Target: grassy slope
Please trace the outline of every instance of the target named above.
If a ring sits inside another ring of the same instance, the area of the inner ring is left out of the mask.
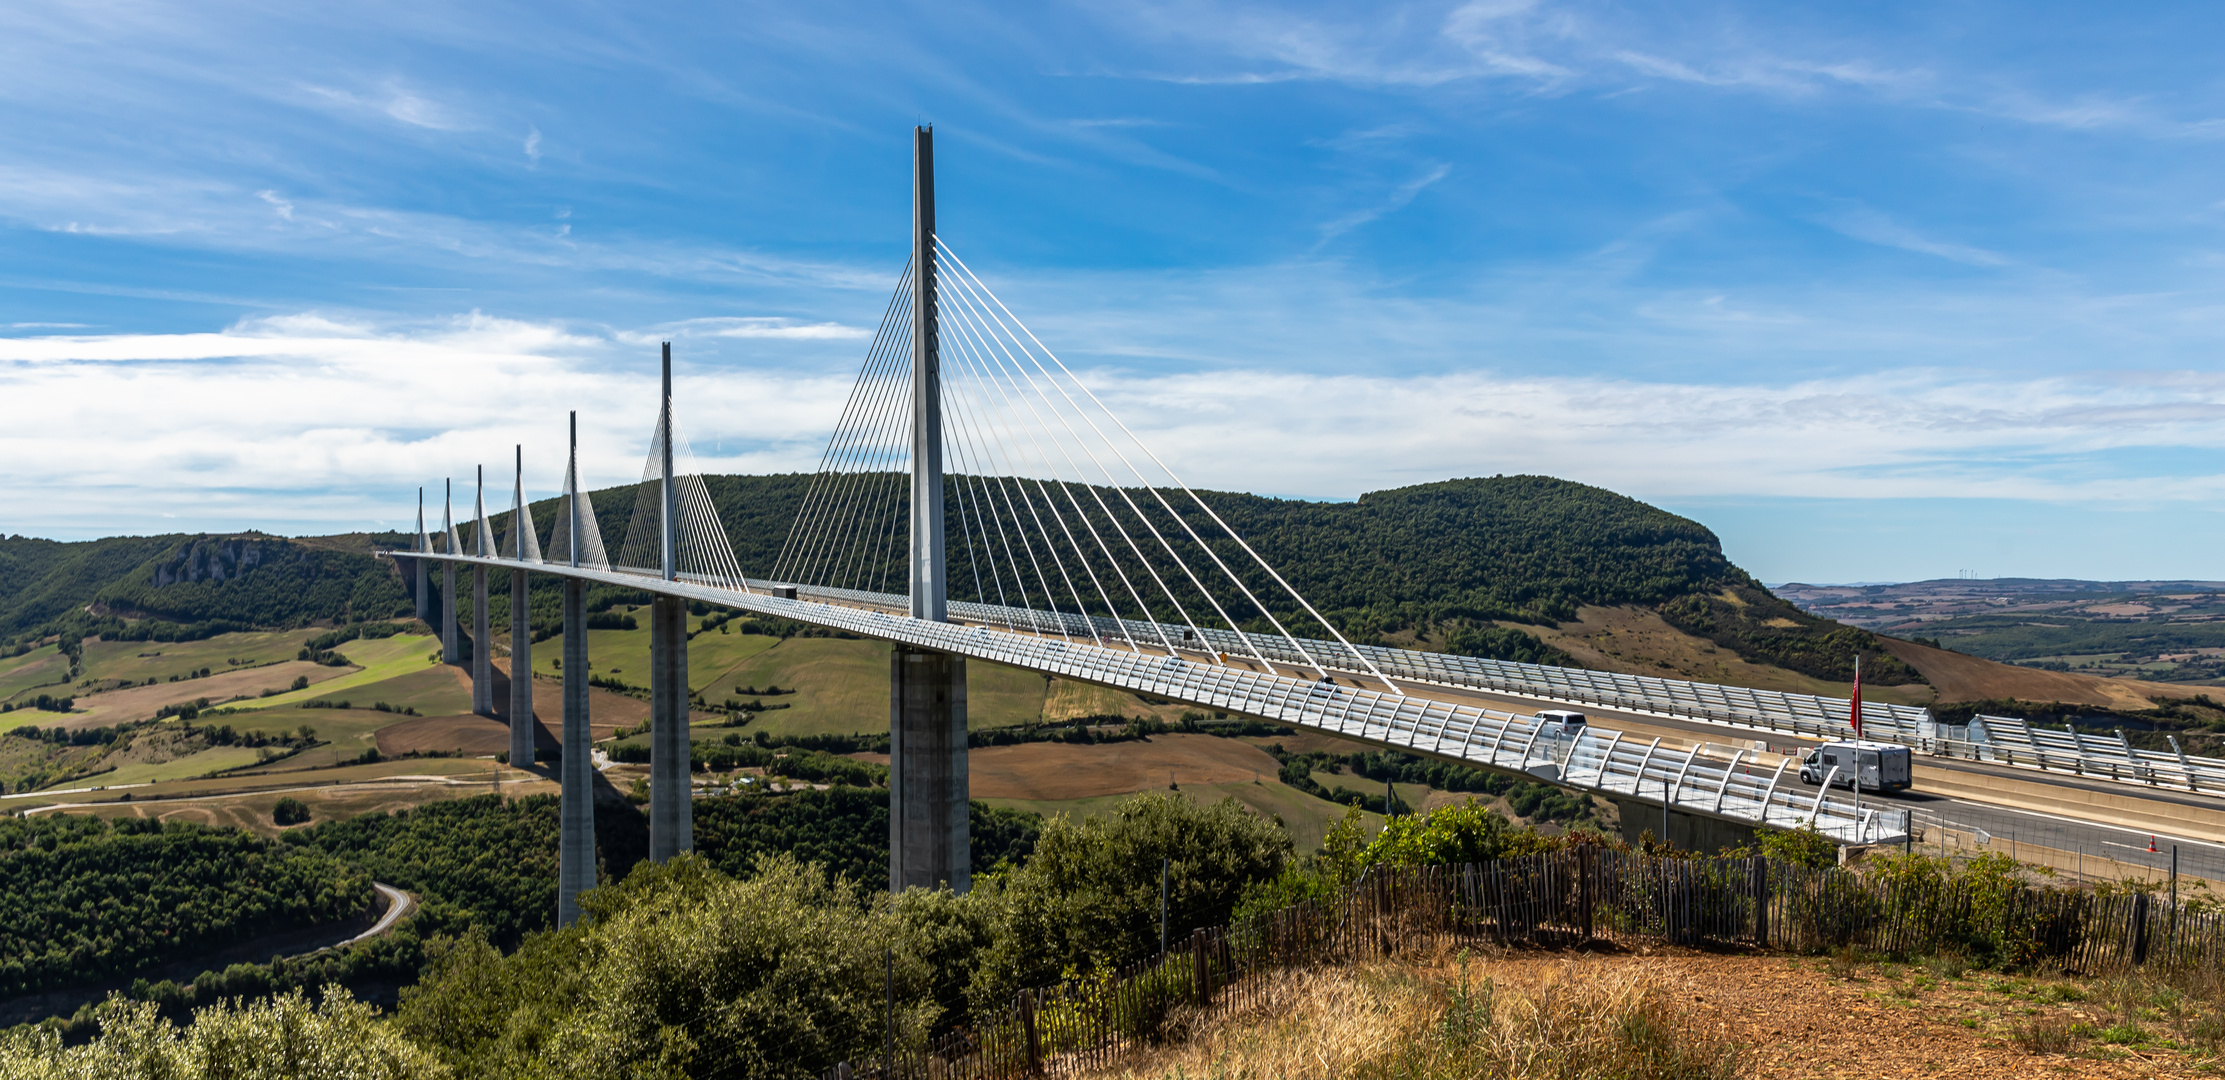
[[[303,642],[321,632],[312,628],[286,631],[232,633],[197,642],[126,642],[86,641],[83,646],[84,664],[83,678],[100,682],[142,683],[151,678],[161,681],[208,667],[214,673],[245,666],[270,664],[295,659]]]
[[[213,747],[166,762],[127,765],[68,785],[95,784],[106,787],[191,778],[255,763],[260,758],[256,748],[235,747]]]
[[[0,702],[12,701],[20,697],[34,697],[41,688],[65,684],[69,681],[68,661],[55,646],[49,645],[35,649],[24,655],[0,661]],[[68,686],[62,685],[59,690],[66,693]]]
[[[361,668],[301,691],[295,691],[239,703],[236,707],[244,709],[265,709],[292,706],[312,699],[326,699],[346,691],[351,698],[358,693],[369,693],[369,688],[404,675],[419,674],[432,666],[429,659],[438,654],[439,642],[430,635],[397,635],[386,639],[348,642],[340,647],[341,653]],[[465,709],[470,705],[466,696]]]

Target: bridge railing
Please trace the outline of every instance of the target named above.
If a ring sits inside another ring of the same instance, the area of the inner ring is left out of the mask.
[[[656,592],[1086,681],[1506,771],[1523,773],[1581,790],[1655,804],[1664,800],[1677,812],[1749,824],[1814,828],[1843,843],[1897,842],[1907,834],[1909,814],[1830,789],[1806,789],[1786,768],[1760,769],[1745,750],[1726,758],[1706,746],[1688,751],[1625,739],[1620,732],[1581,731],[1570,738],[1537,717],[1329,683],[1035,633],[1010,633],[984,621],[975,625],[918,620],[868,604],[786,598],[777,588],[749,592],[712,582],[670,581],[617,571],[531,564],[532,569]],[[430,559],[509,566],[514,560],[433,554]]]
[[[1350,648],[1333,641],[1252,635],[1150,622],[953,601],[952,617],[1028,631],[1151,645],[1168,640],[1180,647],[1245,659],[1257,653],[1276,663],[1321,666],[1347,674],[1360,673],[1350,654],[1356,649],[1390,677],[1409,681],[1514,693],[1541,699],[1711,722],[1817,740],[1852,739],[1848,700],[1698,682],[1361,645]],[[2172,738],[2172,753],[2133,748],[2120,732],[2114,737],[2035,729],[2022,719],[1983,716],[1958,735],[1952,726],[1936,724],[1929,709],[1865,700],[1863,738],[1905,745],[1926,754],[2065,773],[2112,782],[2225,794],[2225,760],[2185,754]],[[908,600],[900,594],[801,587],[800,592],[840,602],[903,609]]]

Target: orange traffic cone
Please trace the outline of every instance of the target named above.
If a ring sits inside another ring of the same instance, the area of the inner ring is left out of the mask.
[[[2151,835],[2151,840],[2148,851],[2152,853],[2159,853],[2155,836]]]

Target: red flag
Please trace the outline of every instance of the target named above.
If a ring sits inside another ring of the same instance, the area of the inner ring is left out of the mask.
[[[1850,720],[1856,740],[1860,740],[1862,736],[1861,683],[1861,667],[1859,654],[1855,657],[1853,691],[1851,706]]]

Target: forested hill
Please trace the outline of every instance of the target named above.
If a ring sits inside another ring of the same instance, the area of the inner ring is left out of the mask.
[[[1749,658],[1822,678],[1845,679],[1855,653],[1879,648],[1871,634],[1810,616],[1771,594],[1724,556],[1715,534],[1696,522],[1601,488],[1543,476],[1499,476],[1445,481],[1369,493],[1349,504],[1290,500],[1227,492],[1201,492],[1203,498],[1296,587],[1348,632],[1389,635],[1422,630],[1457,650],[1524,661],[1552,655],[1540,642],[1506,634],[1457,636],[1460,628],[1488,621],[1541,624],[1573,618],[1581,605],[1634,605],[1658,609],[1670,623]],[[804,474],[705,478],[744,569],[763,574],[778,563],[812,479]],[[618,551],[636,506],[637,484],[591,493],[606,548]],[[1882,655],[1869,661],[1868,677],[1882,685],[1919,680],[1915,672]],[[954,560],[965,529],[956,479],[945,498]],[[531,506],[541,536],[550,534],[558,504],[548,499]],[[970,579],[953,571],[953,599],[972,599]],[[890,581],[903,581],[901,543],[891,546]],[[1263,575],[1249,574],[1249,584],[1262,596],[1279,595]],[[1238,550],[1222,550],[1228,564],[1248,570],[1249,562]],[[1181,530],[1161,518],[1163,530],[1182,547]],[[498,534],[508,535],[508,514],[494,521]]]
[[[1659,604],[1685,595],[1755,582],[1725,558],[1715,534],[1695,522],[1600,488],[1547,477],[1517,476],[1454,480],[1369,493],[1350,503],[1305,502],[1220,493],[1207,496],[1222,515],[1323,610],[1375,614],[1392,622],[1449,618],[1548,620],[1570,619],[1583,604]]]
[[[1551,658],[1542,644],[1505,631],[1480,632],[1484,623],[1547,624],[1573,617],[1582,605],[1634,605],[1657,609],[1673,624],[1753,659],[1822,677],[1843,678],[1855,650],[1876,648],[1870,634],[1806,615],[1775,597],[1724,557],[1716,536],[1701,524],[1603,489],[1548,477],[1501,476],[1444,481],[1365,494],[1353,503],[1323,503],[1207,491],[1201,497],[1342,629],[1365,635],[1422,635],[1444,647],[1518,659]],[[114,629],[109,614],[148,620],[157,635],[227,628],[391,617],[406,611],[407,599],[389,565],[367,557],[372,546],[406,544],[400,534],[286,540],[248,535],[117,538],[74,545],[18,538],[0,540],[0,641],[67,619],[82,634]],[[790,474],[705,478],[746,572],[765,575],[777,564],[812,478]],[[635,510],[639,484],[591,493],[605,545],[616,556]],[[1220,551],[1262,598],[1280,594],[1231,544]],[[959,477],[946,497],[954,561],[966,531]],[[552,498],[531,504],[539,535],[550,536],[558,504]],[[1914,677],[1879,657],[1869,675],[1886,684]],[[953,599],[971,599],[969,575],[952,573]],[[900,536],[884,549],[899,569],[903,557]],[[1182,528],[1161,518],[1161,529],[1183,546]],[[509,513],[491,519],[498,537],[508,537]],[[902,582],[901,570],[880,579]]]
[[[341,536],[292,540],[251,533],[227,536],[176,534],[67,543],[16,536],[0,538],[0,640],[65,629],[82,634],[119,632],[119,619],[132,619],[134,633],[159,639],[191,638],[228,630],[297,626],[354,619],[382,619],[409,613],[410,604],[390,566],[370,556],[374,547],[395,547],[407,541],[400,534]]]

